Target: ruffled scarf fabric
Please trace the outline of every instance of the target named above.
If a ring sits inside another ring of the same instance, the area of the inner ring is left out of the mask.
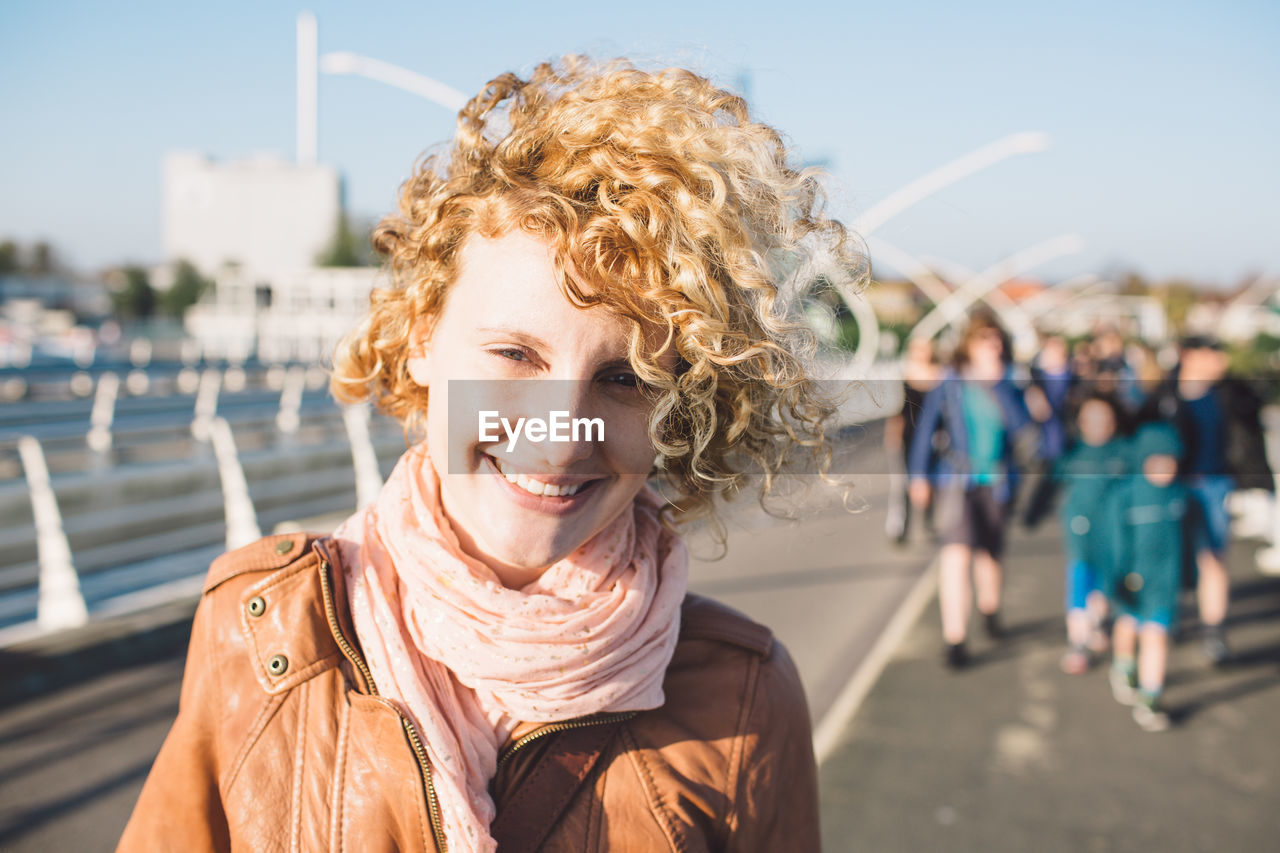
[[[687,586],[688,556],[682,541],[659,525],[660,498],[646,486],[628,509],[575,552],[547,569],[538,580],[519,590],[505,588],[485,565],[464,553],[441,507],[438,478],[422,444],[404,454],[374,503],[347,519],[334,534],[346,571],[354,628],[380,693],[400,705],[421,733],[432,769],[445,835],[453,850],[492,851],[497,847],[488,831],[496,810],[488,791],[500,747],[518,722],[552,722],[594,713],[656,708],[663,704],[662,679],[676,644],[680,606]]]

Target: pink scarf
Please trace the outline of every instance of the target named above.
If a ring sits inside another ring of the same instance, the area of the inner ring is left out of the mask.
[[[646,487],[627,510],[571,555],[548,568],[539,579],[520,590],[506,589],[486,566],[463,552],[441,506],[438,477],[422,444],[405,452],[374,503],[347,519],[334,534],[346,570],[354,627],[379,691],[406,712],[424,738],[447,840],[454,851],[493,851],[497,847],[488,830],[496,811],[488,790],[501,746],[519,722],[552,722],[599,712],[652,709],[663,704],[662,680],[676,643],[680,607],[687,585],[688,557],[683,542],[658,524],[659,497]]]

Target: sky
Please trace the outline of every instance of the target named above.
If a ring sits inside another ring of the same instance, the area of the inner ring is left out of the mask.
[[[1008,159],[942,190],[884,224],[875,235],[916,256],[980,269],[1032,244],[1069,232],[1083,236],[1085,250],[1034,270],[1049,279],[1125,271],[1228,287],[1251,275],[1280,273],[1280,7],[1275,2],[873,2],[604,2],[368,3],[225,0],[201,5],[160,0],[124,3],[5,0],[0,21],[0,239],[49,240],[67,263],[80,269],[163,260],[161,164],[168,150],[196,150],[227,161],[265,152],[294,156],[295,18],[306,9],[318,18],[320,52],[350,51],[418,71],[469,94],[502,71],[526,72],[542,60],[572,52],[689,67],[746,93],[758,116],[783,131],[803,160],[827,163],[832,211],[849,221],[907,182],[986,143],[1020,130],[1049,133],[1049,151]],[[452,135],[455,117],[437,104],[362,78],[324,75],[320,82],[319,159],[341,170],[349,211],[370,221],[392,209],[395,193],[422,151]]]

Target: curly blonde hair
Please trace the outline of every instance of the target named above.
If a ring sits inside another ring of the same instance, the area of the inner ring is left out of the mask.
[[[716,496],[739,492],[749,475],[763,475],[762,499],[796,447],[807,448],[823,472],[831,456],[823,427],[835,408],[805,368],[817,342],[800,317],[795,278],[816,252],[859,277],[866,266],[840,223],[823,215],[824,197],[813,170],[793,166],[778,131],[750,118],[744,99],[685,69],[644,72],[623,59],[600,65],[578,56],[538,66],[526,81],[509,72],[494,79],[459,112],[457,134],[450,148],[422,157],[400,192],[398,211],[384,218],[373,232],[374,247],[388,258],[391,286],[373,291],[369,316],[339,344],[334,357],[333,393],[344,403],[370,399],[410,430],[420,429],[428,395],[407,374],[411,329],[421,318],[431,325],[444,307],[463,243],[473,234],[496,238],[516,227],[547,240],[553,248],[564,295],[579,307],[602,306],[631,325],[629,356],[633,369],[655,397],[648,431],[663,460],[659,472],[672,494],[668,520],[689,520],[711,510]],[[658,347],[644,330],[666,333]],[[659,357],[675,348],[676,365]]]

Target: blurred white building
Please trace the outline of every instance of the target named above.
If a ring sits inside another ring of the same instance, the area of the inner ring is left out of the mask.
[[[1092,333],[1101,325],[1111,325],[1123,335],[1136,337],[1151,345],[1158,345],[1168,339],[1169,329],[1164,308],[1155,297],[1123,295],[1103,292],[1082,294],[1050,291],[1051,297],[1041,308],[1047,305],[1049,310],[1039,310],[1036,322],[1041,329],[1074,337],[1081,337]]]
[[[1186,324],[1189,331],[1198,334],[1212,334],[1227,342],[1243,343],[1251,341],[1261,333],[1280,337],[1280,300],[1275,293],[1269,293],[1261,300],[1230,298],[1202,299],[1190,308],[1187,315]]]
[[[379,270],[371,268],[318,268],[315,261],[333,242],[341,211],[341,183],[336,169],[323,165],[299,165],[269,155],[232,163],[216,163],[199,154],[177,153],[166,157],[164,176],[164,213],[166,254],[171,262],[184,258],[214,280],[214,288],[185,314],[185,327],[207,357],[241,361],[256,356],[265,361],[316,361],[328,355],[337,339],[367,311],[368,296]]]
[[[216,273],[213,293],[188,310],[185,321],[188,332],[200,341],[205,356],[240,362],[254,355],[267,362],[305,361],[314,362],[327,358],[337,340],[367,312],[369,294],[381,272],[378,268],[308,268],[263,279],[250,276],[244,270],[228,267]]]
[[[323,165],[300,166],[272,156],[260,156],[238,162],[218,163],[200,154],[176,153],[167,156],[164,166],[164,224],[166,256],[172,261],[185,258],[206,274],[214,274],[228,264],[237,266],[249,276],[266,279],[311,267],[333,239],[341,210],[340,180],[335,168]]]

